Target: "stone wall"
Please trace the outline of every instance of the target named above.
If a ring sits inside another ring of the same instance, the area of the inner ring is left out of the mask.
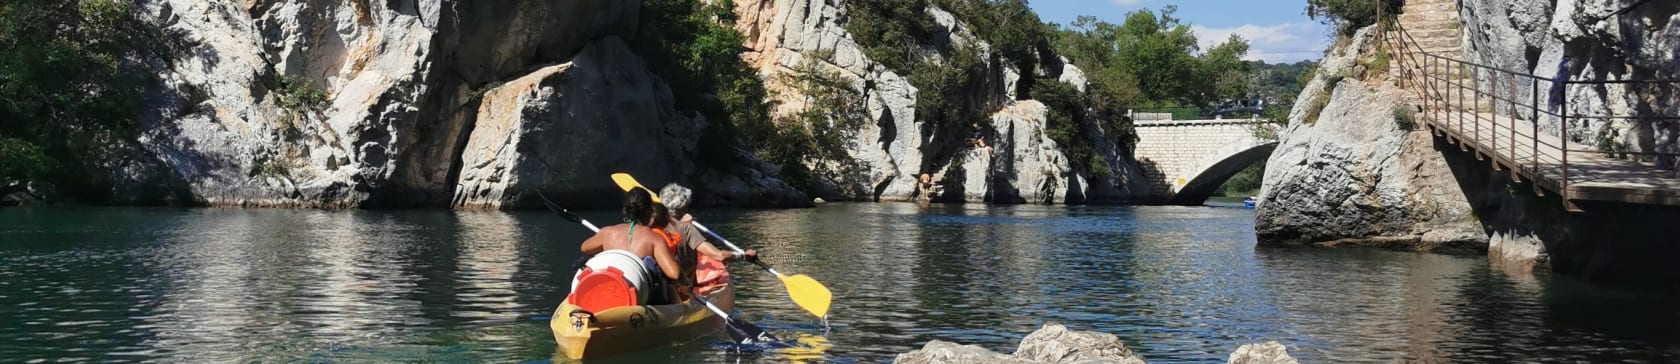
[[[1255,136],[1255,128],[1271,128],[1271,126],[1251,120],[1188,120],[1137,122],[1135,129],[1139,139],[1134,154],[1150,186],[1150,195],[1169,200],[1160,202],[1183,200],[1183,203],[1197,204],[1232,175],[1248,165],[1264,159],[1272,150],[1268,147],[1274,142],[1261,140]],[[1182,191],[1189,191],[1183,199],[1174,198]]]

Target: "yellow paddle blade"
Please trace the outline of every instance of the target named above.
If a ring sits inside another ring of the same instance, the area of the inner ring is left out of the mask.
[[[610,176],[620,189],[627,192],[637,188],[647,189],[653,196],[653,202],[658,203],[662,203],[659,199],[658,192],[647,188],[643,186],[628,173],[615,173]]]
[[[802,275],[780,276],[791,299],[802,309],[820,318],[825,318],[833,297],[830,290],[812,278],[801,274]]]

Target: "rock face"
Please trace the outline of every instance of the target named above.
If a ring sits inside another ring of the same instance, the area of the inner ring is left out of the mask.
[[[978,346],[957,344],[935,340],[931,341],[919,350],[899,355],[894,359],[894,364],[988,363],[1089,363],[1141,364],[1145,362],[1143,358],[1133,353],[1114,335],[1101,333],[1069,330],[1064,326],[1056,324],[1048,324],[1024,338],[1013,355],[998,354]]]
[[[959,156],[960,161],[933,178],[947,182],[943,194],[946,199],[960,198],[965,201],[982,201],[998,203],[1034,203],[1055,204],[1066,203],[1070,192],[1079,193],[1076,186],[1085,186],[1083,177],[1073,173],[1065,157],[1057,148],[1057,144],[1045,134],[1044,124],[1048,110],[1038,101],[1027,100],[1015,103],[992,115],[990,128],[999,132],[996,139],[988,141],[990,149],[972,149]]]
[[[1228,364],[1298,364],[1299,362],[1288,354],[1286,347],[1275,341],[1263,343],[1242,345],[1228,357]]]
[[[142,3],[141,9],[165,28],[182,33],[192,48],[161,73],[164,79],[146,112],[134,160],[114,162],[111,168],[128,191],[118,191],[119,199],[142,200],[155,189],[184,191],[183,202],[216,205],[331,207],[378,206],[443,206],[494,207],[517,200],[516,188],[535,187],[596,202],[616,200],[596,183],[570,179],[601,171],[601,163],[639,162],[633,171],[664,180],[688,179],[695,137],[702,122],[681,116],[671,106],[669,93],[616,38],[635,34],[640,3],[608,0],[550,1],[523,0],[490,2],[439,0],[371,2],[362,1],[266,0],[233,2],[166,0]],[[498,142],[513,143],[532,133],[572,139],[545,144],[538,154],[555,158],[555,167],[593,167],[539,175],[524,159],[520,144],[491,145]],[[718,166],[718,170],[740,172],[726,177],[747,181],[742,192],[781,197],[798,192],[749,166]],[[640,146],[609,137],[634,135],[661,143]],[[567,152],[585,153],[602,161],[560,161]],[[607,120],[622,122],[604,130]],[[623,65],[585,65],[602,61]],[[588,47],[587,57],[574,61]]]
[[[1475,221],[1469,203],[1456,184],[1450,167],[1433,147],[1432,138],[1426,131],[1403,130],[1395,117],[1395,109],[1402,107],[1402,91],[1383,81],[1365,82],[1353,77],[1365,72],[1356,60],[1371,44],[1372,29],[1365,29],[1356,36],[1350,46],[1322,60],[1320,73],[1308,84],[1291,113],[1290,123],[1280,135],[1279,144],[1269,159],[1256,216],[1257,233],[1264,244],[1361,244],[1389,246],[1412,250],[1450,249],[1476,251],[1485,246],[1487,237]],[[1311,113],[1316,113],[1316,122],[1308,122]],[[1314,110],[1314,104],[1325,105],[1321,110]]]
[[[1673,290],[1680,281],[1680,271],[1669,258],[1680,252],[1669,224],[1680,216],[1680,209],[1659,206],[1579,202],[1584,212],[1567,212],[1556,193],[1537,195],[1533,184],[1517,180],[1443,139],[1395,129],[1389,110],[1407,96],[1398,96],[1388,80],[1366,78],[1356,55],[1369,50],[1368,29],[1347,46],[1333,50],[1299,100],[1266,173],[1256,224],[1263,243],[1375,243],[1417,249],[1444,247],[1480,247],[1483,240],[1492,263],[1511,272],[1549,271],[1575,276],[1596,284]],[[1510,71],[1577,81],[1562,91],[1570,115],[1680,115],[1672,85],[1640,86],[1596,82],[1676,79],[1680,71],[1680,3],[1655,1],[1630,3],[1590,0],[1536,1],[1407,1],[1406,9],[1429,12],[1431,16],[1401,15],[1401,25],[1411,29],[1426,49],[1460,50],[1439,34],[1425,34],[1408,22],[1436,20],[1439,11],[1462,18],[1462,55],[1444,54]],[[1591,145],[1615,145],[1634,151],[1675,152],[1677,124],[1653,118],[1608,121],[1539,117],[1540,129]],[[1448,75],[1479,84],[1508,99],[1548,101],[1550,84],[1536,87],[1487,87],[1495,79],[1448,70]],[[1657,168],[1673,168],[1671,158],[1651,158]],[[1483,108],[1483,112],[1508,113],[1509,104]],[[1520,109],[1507,115],[1534,117]],[[1496,81],[1509,86],[1509,77]],[[1317,124],[1304,122],[1315,115]]]
[[[622,43],[637,32],[640,2],[602,0],[552,1],[522,0],[498,1],[427,0],[387,1],[254,0],[233,2],[162,0],[141,3],[141,11],[191,44],[183,56],[158,70],[164,81],[155,91],[129,158],[108,162],[121,187],[117,198],[213,205],[322,207],[449,206],[464,208],[512,208],[534,206],[524,193],[535,188],[577,204],[605,204],[616,200],[601,172],[626,169],[649,183],[684,182],[696,188],[698,202],[761,205],[808,205],[810,198],[777,178],[776,168],[746,157],[737,165],[694,166],[696,138],[708,121],[675,110],[668,91]],[[820,178],[819,189],[826,200],[909,200],[914,194],[919,173],[960,176],[980,171],[976,178],[938,182],[961,191],[947,200],[1061,203],[1129,200],[1137,168],[1122,148],[1099,146],[1112,177],[1093,181],[1080,166],[1069,167],[1065,157],[1043,135],[1046,113],[1018,90],[1035,76],[1085,87],[1083,72],[1052,54],[1039,55],[1048,64],[1027,75],[991,52],[968,26],[940,8],[924,9],[945,31],[925,46],[930,61],[943,63],[938,51],[956,46],[974,47],[987,59],[983,77],[959,101],[992,116],[998,155],[952,157],[966,141],[934,138],[966,132],[934,131],[916,121],[917,90],[904,76],[870,59],[844,27],[847,16],[840,0],[748,0],[735,3],[752,62],[777,98],[775,115],[788,116],[807,107],[778,80],[806,61],[839,72],[859,94],[870,122],[851,135],[845,155],[855,163],[814,165]]]
[[[864,98],[870,122],[852,135],[847,152],[858,170],[818,170],[818,175],[862,176],[858,178],[820,180],[819,196],[830,201],[852,200],[901,201],[916,198],[918,177],[922,172],[941,177],[933,181],[946,187],[941,199],[950,202],[1061,203],[1095,200],[1125,201],[1135,189],[1128,184],[1142,178],[1115,177],[1093,186],[1085,182],[1087,178],[1069,168],[1064,155],[1042,133],[1047,118],[1043,105],[1016,94],[1022,75],[1009,62],[988,57],[991,48],[951,14],[935,7],[924,9],[944,30],[943,39],[926,45],[932,62],[942,62],[936,50],[959,45],[976,47],[988,61],[987,77],[973,90],[967,90],[969,103],[980,110],[998,110],[991,119],[1000,140],[996,157],[975,148],[942,159],[933,151],[966,141],[930,138],[929,127],[917,121],[915,106],[919,91],[903,76],[868,58],[844,27],[846,11],[839,0],[736,0],[737,29],[746,35],[746,60],[760,70],[772,90],[787,90],[786,86],[778,85],[779,75],[791,74],[803,62],[820,62],[823,68],[838,71]],[[1063,62],[1054,66],[1052,75],[1083,90],[1085,79],[1079,68]],[[1113,150],[1109,175],[1136,176],[1138,168],[1122,153]],[[801,99],[783,94],[777,116],[793,115],[805,108]],[[840,164],[813,165],[818,169],[831,168]]]
[[[587,46],[568,63],[544,68],[484,93],[475,125],[461,158],[460,181],[452,204],[462,208],[497,208],[520,201],[521,189],[537,189],[563,196],[568,193],[613,195],[619,189],[602,176],[622,171],[652,181],[675,180],[691,171],[700,124],[674,112],[671,91],[655,78],[619,38],[608,37]],[[524,195],[528,206],[540,206],[540,201]]]
[[[1536,1],[1466,0],[1458,10],[1465,24],[1465,56],[1471,61],[1546,78],[1558,76],[1565,57],[1569,57],[1569,68],[1560,72],[1571,81],[1584,82],[1567,86],[1567,105],[1570,115],[1600,116],[1619,115],[1680,115],[1680,99],[1669,96],[1675,92],[1673,84],[1654,87],[1615,82],[1680,79],[1680,21],[1680,6],[1668,1],[1630,2],[1591,0]],[[1633,152],[1680,153],[1680,122],[1648,119],[1632,120],[1572,119],[1564,126],[1571,139],[1589,145],[1612,144]],[[1530,86],[1498,91],[1502,95],[1528,101],[1534,92],[1546,103],[1550,85],[1543,85],[1536,91]],[[1560,119],[1546,116],[1540,120],[1543,130],[1558,135]],[[1677,158],[1660,157],[1655,160],[1661,168],[1676,169]],[[1478,83],[1486,85],[1490,80],[1477,79]],[[1592,84],[1601,81],[1613,82],[1608,84]]]

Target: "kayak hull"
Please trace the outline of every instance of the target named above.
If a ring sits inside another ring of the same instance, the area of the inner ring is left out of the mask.
[[[608,309],[601,312],[590,313],[573,306],[569,299],[557,308],[551,321],[551,328],[562,352],[571,359],[596,358],[637,351],[689,340],[714,332],[723,326],[723,320],[697,300],[691,299],[680,303],[661,305],[627,306]],[[706,299],[726,313],[733,309],[733,291],[727,284],[707,294]]]

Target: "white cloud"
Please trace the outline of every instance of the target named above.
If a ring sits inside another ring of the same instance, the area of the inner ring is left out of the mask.
[[[1273,63],[1282,62],[1291,62],[1307,59],[1316,59],[1322,57],[1322,52],[1329,44],[1328,33],[1325,27],[1319,23],[1304,22],[1270,25],[1259,25],[1249,24],[1233,27],[1218,28],[1193,25],[1192,30],[1198,39],[1200,47],[1205,50],[1224,42],[1233,34],[1249,41],[1251,47],[1247,59],[1252,60],[1262,60]]]
[[[1127,7],[1141,4],[1147,0],[1110,0],[1111,3],[1117,6]]]

